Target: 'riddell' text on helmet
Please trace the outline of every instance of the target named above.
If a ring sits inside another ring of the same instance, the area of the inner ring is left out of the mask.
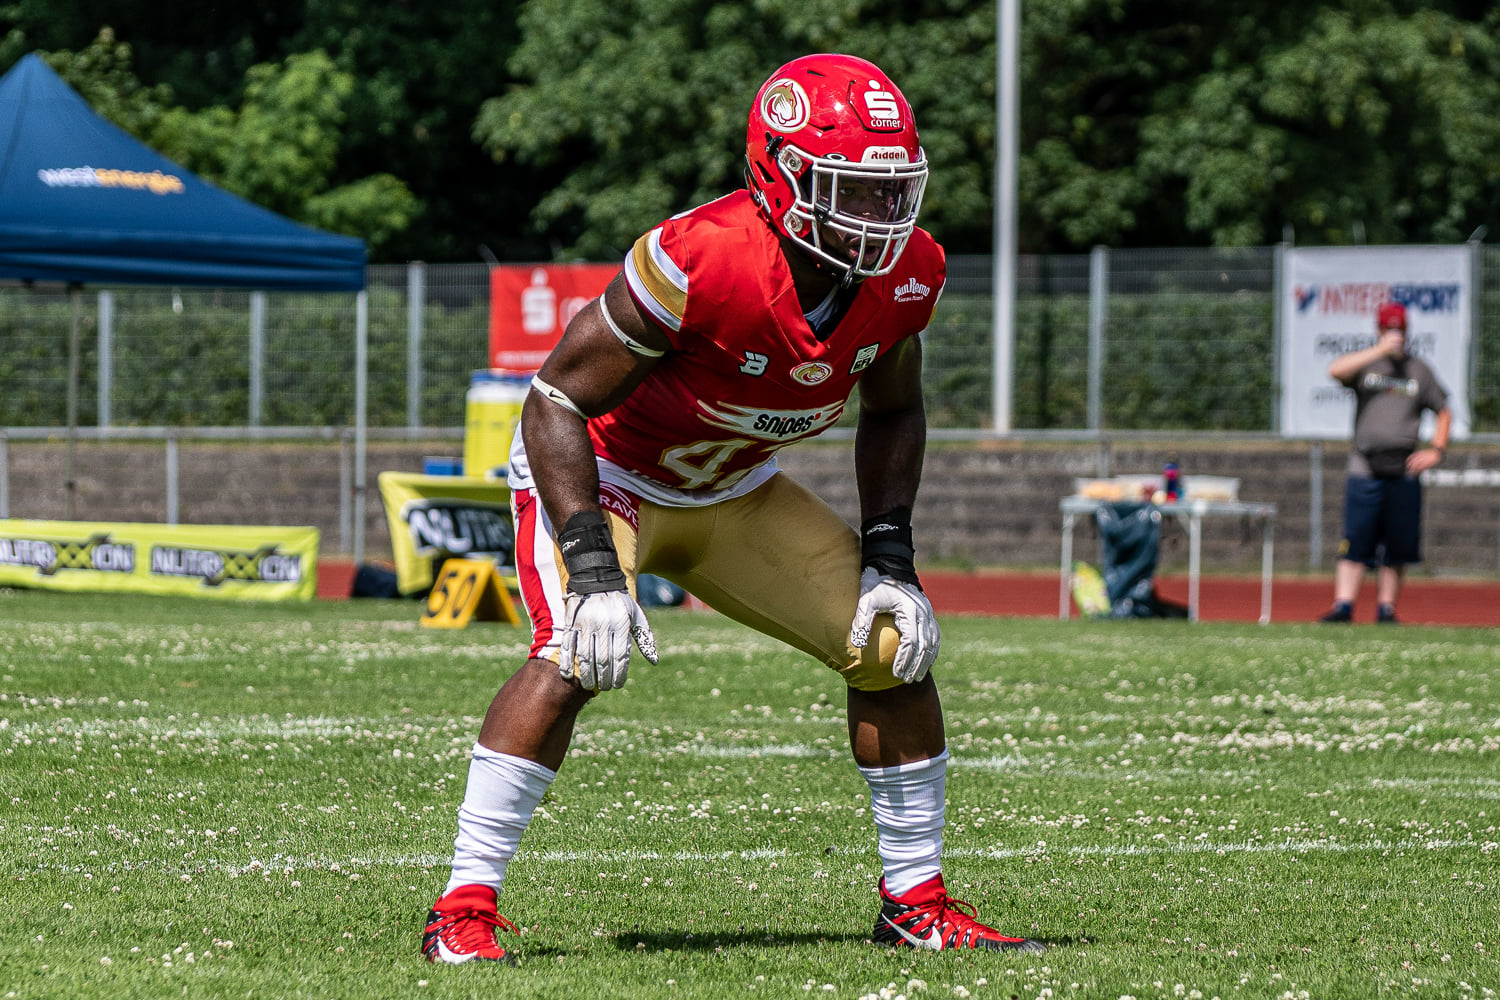
[[[889,78],[869,61],[848,55],[820,54],[802,57],[781,67],[762,85],[751,108],[747,136],[747,179],[750,190],[776,230],[851,279],[885,274],[894,267],[914,229],[928,173],[909,103]]]

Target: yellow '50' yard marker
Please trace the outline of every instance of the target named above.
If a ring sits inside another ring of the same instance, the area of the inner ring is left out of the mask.
[[[507,622],[512,625],[521,625],[521,620],[505,584],[492,561],[454,558],[445,561],[431,591],[428,595],[420,624],[425,627],[446,628],[464,628],[473,620]]]

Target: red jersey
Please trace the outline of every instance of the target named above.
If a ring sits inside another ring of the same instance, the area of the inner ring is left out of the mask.
[[[863,280],[845,314],[821,341],[807,323],[774,230],[762,219],[748,192],[740,191],[667,220],[638,240],[625,262],[625,279],[635,301],[663,330],[672,346],[621,406],[587,424],[596,453],[602,460],[674,491],[724,491],[770,463],[778,449],[821,432],[836,423],[863,371],[900,341],[927,328],[945,279],[944,252],[927,232],[917,229],[891,273]]]

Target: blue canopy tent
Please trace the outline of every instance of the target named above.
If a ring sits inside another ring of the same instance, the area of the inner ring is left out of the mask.
[[[357,354],[363,359],[367,333],[364,241],[306,227],[207,183],[100,117],[35,53],[25,56],[0,79],[0,280],[27,284],[59,283],[75,289],[74,328],[70,344],[68,517],[73,503],[72,445],[76,430],[77,347],[80,285],[86,284],[137,284],[247,288],[263,291],[357,292]],[[365,426],[363,368],[357,365],[357,461],[363,466]]]
[[[30,53],[0,79],[0,278],[37,282],[184,285],[251,288],[259,290],[358,291],[365,287],[365,246],[361,240],[308,228],[208,184],[98,116],[39,56]]]

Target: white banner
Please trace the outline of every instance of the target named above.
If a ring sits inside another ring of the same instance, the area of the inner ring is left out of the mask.
[[[1466,437],[1470,423],[1467,395],[1472,303],[1470,247],[1463,245],[1318,248],[1293,248],[1286,253],[1281,339],[1281,433],[1287,437],[1351,439],[1355,396],[1327,375],[1328,364],[1339,355],[1373,345],[1377,338],[1375,312],[1387,300],[1405,304],[1408,314],[1408,351],[1428,363],[1447,392],[1454,439]],[[1424,416],[1423,437],[1431,434],[1431,414]]]

